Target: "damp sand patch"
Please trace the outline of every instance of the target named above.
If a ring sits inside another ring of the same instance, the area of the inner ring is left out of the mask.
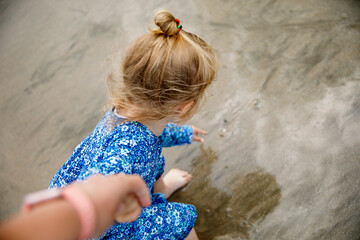
[[[237,176],[233,181],[231,186],[228,186],[227,193],[216,188],[211,185],[210,177],[212,166],[218,159],[215,151],[210,147],[206,149],[201,145],[201,155],[192,161],[192,166],[194,179],[185,189],[175,192],[168,201],[189,203],[196,206],[198,214],[195,228],[200,239],[249,239],[249,231],[255,231],[254,224],[263,221],[267,215],[275,209],[280,204],[281,194],[280,188],[274,176],[261,170],[249,173],[243,176]]]

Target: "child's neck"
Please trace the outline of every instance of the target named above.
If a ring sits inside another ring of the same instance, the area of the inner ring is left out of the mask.
[[[164,129],[169,121],[168,119],[161,119],[163,120],[147,121],[139,121],[144,125],[157,136],[160,136],[162,133]]]

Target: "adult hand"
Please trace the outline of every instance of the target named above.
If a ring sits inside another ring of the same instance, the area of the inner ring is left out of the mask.
[[[77,182],[68,186],[71,188],[75,188],[85,194],[95,206],[97,219],[96,227],[93,236],[99,236],[110,226],[114,223],[115,219],[128,222],[135,221],[141,212],[141,207],[146,207],[151,205],[151,200],[148,188],[140,176],[136,175],[131,175],[119,174],[109,176],[95,175],[85,182]]]
[[[204,135],[208,134],[207,131],[201,129],[197,127],[192,125],[191,128],[192,126],[193,132],[193,139],[194,141],[203,142],[204,140],[203,138],[198,135]]]

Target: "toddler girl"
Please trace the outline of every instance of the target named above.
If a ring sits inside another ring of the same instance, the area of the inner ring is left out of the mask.
[[[198,239],[193,228],[197,214],[194,206],[186,204],[167,202],[167,198],[176,190],[189,182],[192,177],[188,172],[172,168],[164,177],[164,157],[160,155],[163,147],[170,147],[175,145],[188,144],[195,140],[199,141],[202,139],[197,135],[207,133],[195,127],[178,125],[170,122],[181,122],[189,119],[196,113],[205,90],[215,76],[216,60],[214,50],[202,39],[196,35],[183,30],[179,20],[167,11],[159,11],[154,18],[155,23],[158,27],[136,40],[128,50],[123,60],[121,74],[116,71],[109,74],[108,79],[108,84],[110,92],[110,103],[114,106],[112,111],[107,112],[91,134],[77,146],[73,153],[52,179],[50,188],[64,186],[76,180],[84,180],[92,174],[100,174],[107,175],[121,173],[140,175],[145,181],[150,191],[152,199],[152,206],[144,208],[137,221],[130,223],[117,223],[107,230],[101,239]]]

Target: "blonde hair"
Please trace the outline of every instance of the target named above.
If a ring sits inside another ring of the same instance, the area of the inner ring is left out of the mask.
[[[129,110],[133,114],[127,119],[136,121],[149,120],[159,120],[169,116],[176,116],[183,120],[190,118],[197,110],[206,88],[213,80],[215,75],[217,63],[215,53],[212,47],[201,38],[194,34],[183,30],[179,31],[176,20],[170,12],[166,11],[158,11],[154,17],[154,21],[158,28],[150,29],[150,32],[137,39],[129,48],[123,60],[121,72],[116,70],[109,73],[107,80],[110,94],[109,103],[118,110]],[[194,104],[185,113],[180,114],[179,110],[180,105],[188,103],[194,101]]]

